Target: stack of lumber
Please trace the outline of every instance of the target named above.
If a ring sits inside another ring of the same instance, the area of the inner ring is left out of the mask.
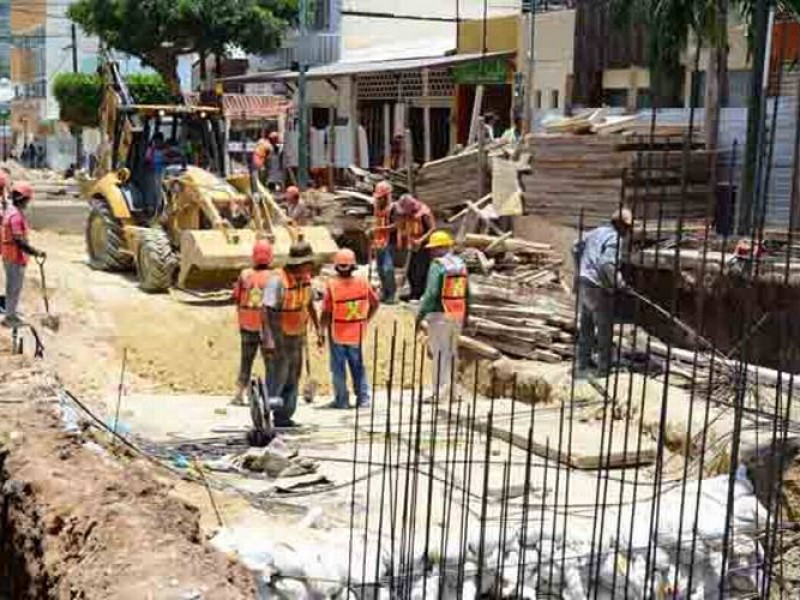
[[[415,176],[416,194],[419,199],[429,205],[434,212],[441,214],[464,204],[466,200],[476,200],[479,187],[479,151],[475,149],[423,164]],[[488,168],[485,180],[489,181]]]
[[[684,136],[614,134],[600,135],[548,134],[529,136],[525,139],[526,148],[533,156],[531,171],[522,175],[526,213],[539,215],[570,225],[575,225],[582,208],[586,226],[593,226],[605,220],[622,202],[633,210],[635,218],[653,222],[660,217],[665,220],[676,219],[681,213],[684,219],[702,219],[708,214],[711,192],[708,184],[710,157],[699,141],[694,141],[688,155],[685,172],[685,194],[683,188],[684,158]]]
[[[560,281],[559,269],[561,261],[549,245],[512,238],[507,234],[496,236],[480,234],[466,234],[462,254],[473,272],[470,277],[471,316],[465,335],[510,357],[555,362],[559,362],[573,353],[574,309],[566,299]]]

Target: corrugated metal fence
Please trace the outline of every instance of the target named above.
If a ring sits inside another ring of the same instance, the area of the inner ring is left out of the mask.
[[[788,228],[791,203],[792,165],[794,158],[794,140],[797,123],[797,99],[793,97],[769,98],[767,105],[767,141],[774,135],[774,140],[767,192],[766,227]],[[734,141],[737,145],[732,181],[739,191],[742,174],[742,159],[746,142],[747,122],[747,108],[726,108],[722,110],[720,129],[720,144],[722,171],[727,173],[733,152]],[[656,124],[687,124],[689,120],[689,109],[663,109],[656,112]],[[702,130],[704,120],[704,109],[696,109],[694,118],[695,126]],[[653,114],[647,110],[642,117],[649,119]],[[769,143],[765,149],[765,156],[769,154]]]

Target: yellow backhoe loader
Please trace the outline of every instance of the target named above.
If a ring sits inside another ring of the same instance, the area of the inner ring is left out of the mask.
[[[232,285],[240,270],[248,266],[254,241],[262,236],[273,241],[276,266],[287,259],[291,242],[300,238],[310,243],[319,264],[329,260],[338,248],[325,227],[294,227],[266,189],[249,173],[227,175],[224,141],[224,116],[217,106],[157,105],[136,105],[114,61],[107,58],[105,64],[106,87],[101,113],[101,127],[106,136],[99,162],[100,176],[82,186],[91,207],[86,229],[86,244],[91,265],[95,268],[112,271],[136,270],[141,289],[148,292],[162,292],[174,287],[195,291],[218,290]]]

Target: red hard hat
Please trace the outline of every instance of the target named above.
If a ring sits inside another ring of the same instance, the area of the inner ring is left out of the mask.
[[[383,198],[389,196],[392,192],[392,187],[390,183],[386,181],[381,181],[375,186],[373,196],[377,199]]]
[[[13,185],[11,190],[12,194],[29,200],[33,198],[34,194],[33,188],[29,182],[25,181],[16,181]]]
[[[290,186],[286,189],[285,193],[286,197],[291,198],[298,198],[300,194],[298,187],[294,186]]]
[[[352,250],[345,248],[337,251],[334,257],[334,266],[338,268],[339,267],[356,267],[356,258],[354,253]]]
[[[267,266],[273,261],[273,250],[269,240],[257,240],[253,248],[252,255],[252,261],[255,266]]]

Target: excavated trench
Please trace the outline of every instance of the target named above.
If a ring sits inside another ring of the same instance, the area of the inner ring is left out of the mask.
[[[43,542],[44,530],[31,485],[11,478],[6,468],[8,452],[5,448],[0,448],[0,497],[2,502],[0,517],[0,600],[43,599],[50,598],[55,582],[45,567]]]

